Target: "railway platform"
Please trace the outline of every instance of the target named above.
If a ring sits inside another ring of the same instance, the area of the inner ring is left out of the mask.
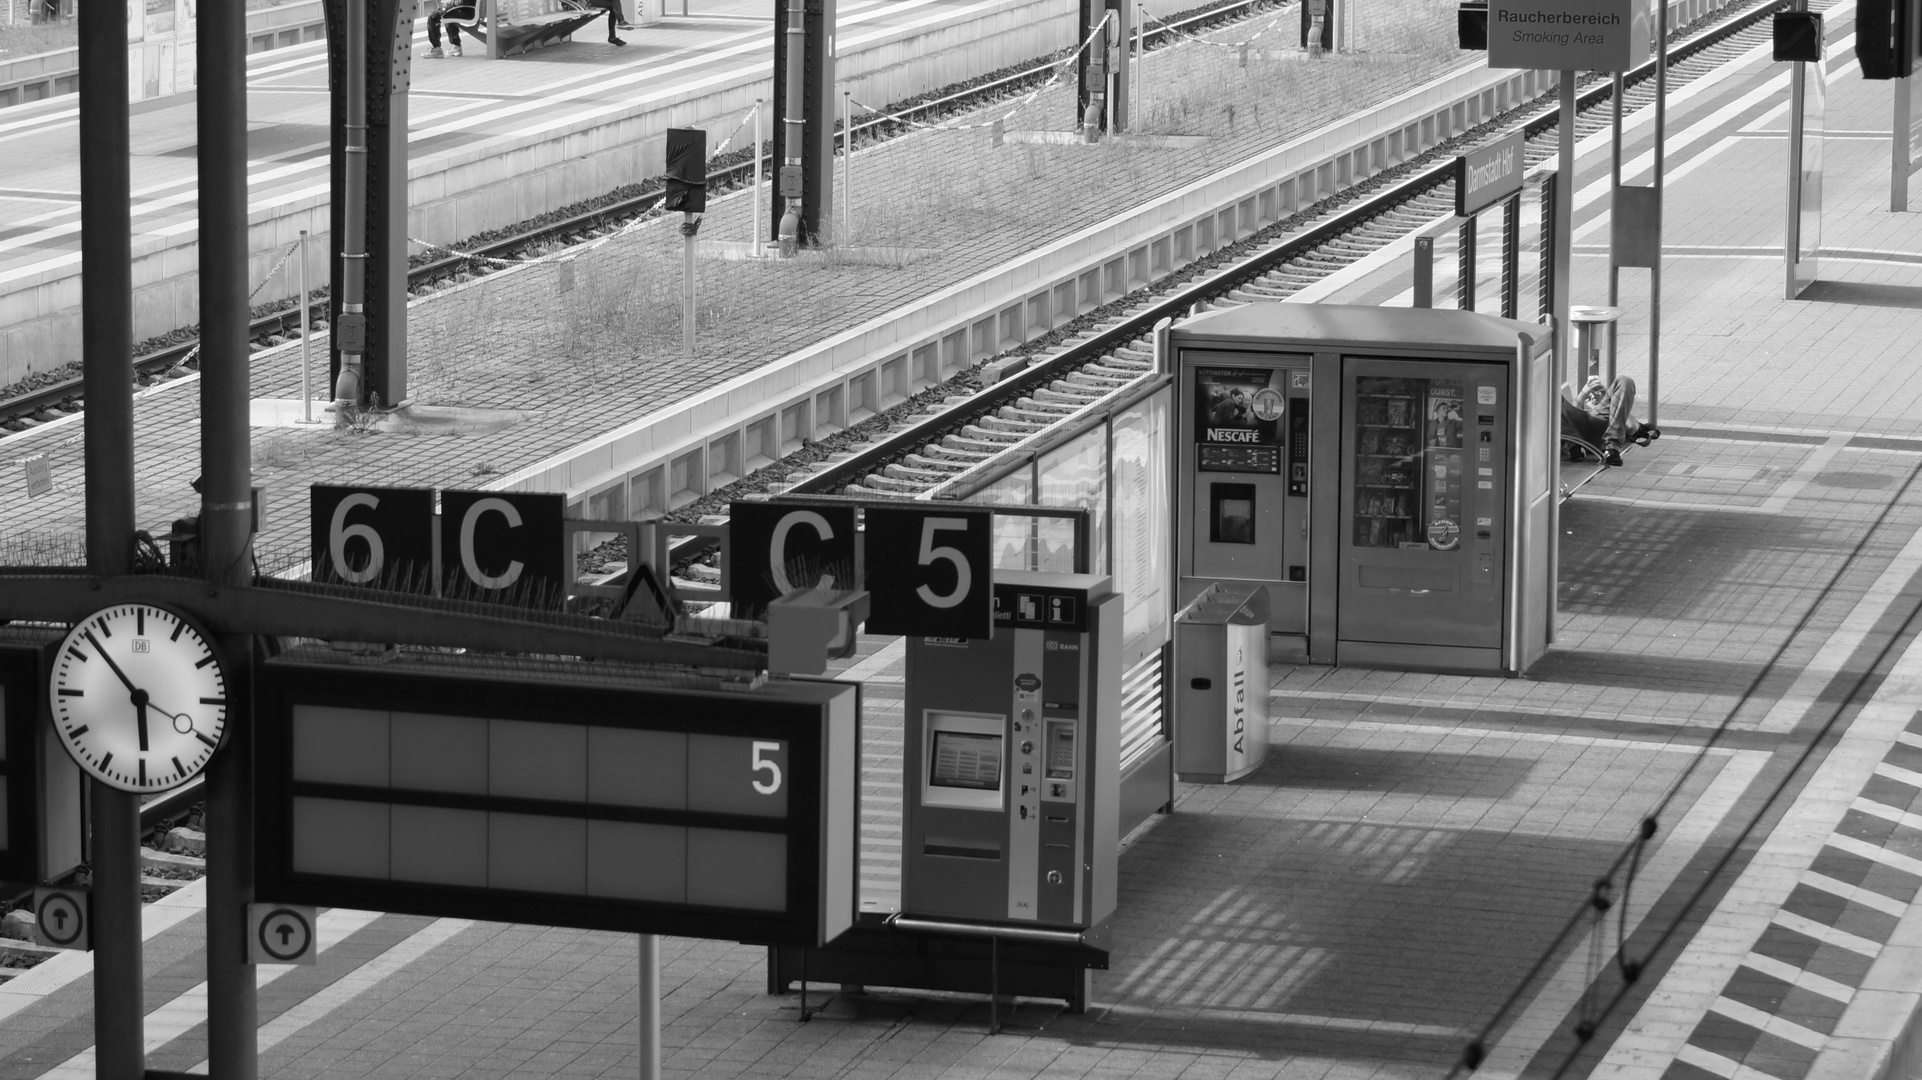
[[[1745,57],[1672,108],[1660,439],[1564,506],[1558,642],[1525,680],[1300,667],[1273,671],[1269,763],[1236,785],[1181,785],[1175,807],[1125,846],[1114,958],[1084,1015],[1026,1000],[992,1037],[981,998],[832,987],[824,1012],[801,1024],[796,997],[765,994],[763,949],[678,938],[663,941],[665,1070],[674,1077],[1442,1077],[1491,1023],[1483,1075],[1582,1075],[1667,1080],[1868,1077],[1916,1007],[1913,971],[1922,925],[1910,904],[1922,883],[1922,694],[1913,624],[1922,596],[1922,392],[1905,361],[1922,313],[1922,226],[1885,210],[1887,85],[1865,83],[1839,58],[1830,82],[1825,234],[1839,251],[1801,301],[1781,300],[1782,122],[1785,76],[1764,54]],[[622,935],[336,910],[322,916],[317,967],[261,969],[262,1075],[275,1077],[630,1076],[635,1074],[635,942]],[[258,428],[255,455],[296,507],[305,483],[368,468],[374,440],[384,481],[444,483],[523,468],[598,423],[504,380],[466,392],[460,408],[523,412],[501,427],[406,443],[391,435],[296,442],[285,428]],[[88,963],[77,953],[0,984],[0,1080],[91,1075]],[[203,921],[193,886],[147,911],[149,1067],[204,1068]],[[843,675],[865,683],[864,900],[886,905],[899,811],[901,642],[869,638]],[[0,491],[10,551],[60,554],[78,501],[78,420],[0,440],[0,459],[51,451],[62,491],[39,501]],[[143,524],[180,512],[196,437],[190,379],[138,399]],[[1593,883],[1657,806],[1659,827],[1632,890],[1599,926],[1585,908]],[[1321,288],[1319,298],[1406,303],[1407,260],[1390,254]],[[1648,968],[1581,1046],[1572,1035],[1592,988],[1615,994],[1617,937]],[[651,374],[624,416],[726,376],[718,361]],[[1591,142],[1581,160],[1578,245],[1593,244],[1608,146]],[[847,311],[801,308],[788,342],[846,325]],[[256,391],[283,398],[298,372],[265,358]],[[1623,334],[1623,370],[1639,375],[1638,324],[1632,315]],[[1578,299],[1594,296],[1594,250],[1580,246]],[[1545,975],[1501,1008],[1538,960]],[[283,555],[305,523],[279,524]]]

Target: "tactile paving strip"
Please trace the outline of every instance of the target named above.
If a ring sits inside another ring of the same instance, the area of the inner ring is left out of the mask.
[[[1664,1080],[1744,1080],[1751,1077],[1802,1080],[1922,884],[1922,747],[1922,712],[1917,712],[1878,765],[1778,913],[1720,993],[1663,1076]]]

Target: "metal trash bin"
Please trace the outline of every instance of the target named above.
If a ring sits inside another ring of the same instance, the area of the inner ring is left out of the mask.
[[[1177,616],[1175,631],[1175,723],[1176,769],[1181,779],[1193,782],[1230,782],[1259,768],[1267,753],[1268,648],[1270,599],[1266,585],[1219,582],[1210,586]]]

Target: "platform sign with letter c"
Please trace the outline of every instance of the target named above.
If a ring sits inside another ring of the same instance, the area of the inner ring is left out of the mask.
[[[36,929],[40,943],[56,948],[80,951],[90,950],[89,894],[86,890],[61,887],[40,887],[35,890]]]
[[[564,530],[565,496],[555,493],[444,490],[441,495],[440,561],[444,596],[540,608],[558,607],[569,589],[570,577]]]
[[[769,602],[795,589],[815,585],[823,573],[835,575],[838,589],[856,587],[855,508],[851,506],[811,506],[751,501],[730,504],[728,550],[732,613],[736,618],[763,618]]]
[[[943,507],[936,504],[912,504],[895,507],[870,506],[866,511],[865,582],[871,605],[866,627],[869,633],[983,639],[993,635],[992,513],[986,510]]]
[[[313,906],[270,903],[249,903],[247,911],[248,937],[248,962],[254,964],[317,965],[317,910]]]
[[[310,488],[310,502],[313,581],[335,584],[361,585],[406,592],[431,593],[433,582],[433,536],[434,494],[432,488],[370,487],[314,485]]]

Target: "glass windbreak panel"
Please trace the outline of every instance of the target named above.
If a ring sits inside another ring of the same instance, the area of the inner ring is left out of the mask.
[[[1101,425],[1074,440],[1039,457],[1040,505],[1080,507],[1090,510],[1087,568],[1094,573],[1107,573],[1106,526],[1107,430]],[[1073,523],[1070,519],[1041,519],[1037,523],[1039,570],[1074,572]]]
[[[1365,377],[1357,380],[1356,399],[1357,417],[1355,477],[1352,543],[1357,547],[1452,550],[1460,546],[1464,415],[1463,386],[1458,381]]]
[[[1111,418],[1113,456],[1109,480],[1113,503],[1112,575],[1115,589],[1123,595],[1124,665],[1132,665],[1168,640],[1171,495],[1168,488],[1169,415],[1171,390],[1163,390]]]
[[[996,515],[993,522],[992,544],[995,568],[1027,571],[1034,569],[1034,520],[1026,516]],[[1029,505],[1033,503],[1034,488],[1030,465],[1025,465],[1015,472],[981,490],[978,497],[981,501],[1002,505]]]

